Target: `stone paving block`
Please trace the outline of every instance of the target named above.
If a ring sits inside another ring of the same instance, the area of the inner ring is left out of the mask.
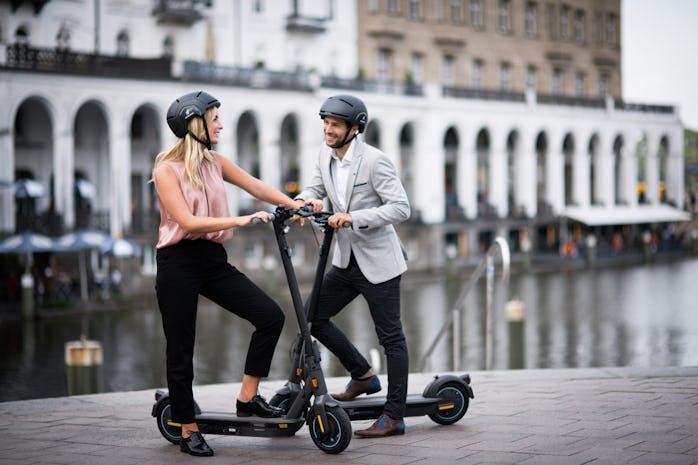
[[[694,457],[679,454],[659,453],[646,453],[634,459],[631,463],[634,465],[694,465],[696,462]]]
[[[490,464],[503,465],[516,465],[523,464],[537,456],[531,454],[512,452],[480,452],[478,451],[456,462],[459,465],[486,465]]]

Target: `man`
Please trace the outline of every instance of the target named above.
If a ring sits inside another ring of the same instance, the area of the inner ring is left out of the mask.
[[[336,231],[336,242],[331,269],[324,278],[317,309],[312,321],[312,334],[334,354],[352,376],[344,392],[332,396],[339,400],[348,401],[362,394],[371,394],[381,390],[380,380],[366,359],[330,319],[337,314],[357,296],[362,295],[367,301],[378,339],[386,354],[388,374],[388,391],[383,413],[369,428],[354,432],[360,437],[381,437],[405,433],[404,417],[408,378],[408,352],[400,318],[400,278],[407,268],[403,248],[393,225],[408,219],[411,213],[408,198],[390,159],[379,150],[358,140],[356,136],[364,131],[368,118],[366,107],[360,99],[350,95],[338,95],[326,99],[319,112],[323,122],[325,144],[318,157],[311,182],[296,196],[313,204],[316,210],[322,208],[324,198],[328,199],[334,213],[327,221]],[[352,228],[344,227],[347,222]]]

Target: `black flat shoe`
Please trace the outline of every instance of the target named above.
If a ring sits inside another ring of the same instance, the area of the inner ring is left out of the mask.
[[[274,418],[283,416],[283,411],[281,408],[270,406],[263,397],[256,395],[253,399],[248,402],[242,402],[238,400],[236,406],[237,416],[242,417],[257,416],[265,418]]]
[[[180,450],[193,456],[214,456],[214,451],[208,445],[199,431],[193,433],[187,438],[182,438],[180,441]]]

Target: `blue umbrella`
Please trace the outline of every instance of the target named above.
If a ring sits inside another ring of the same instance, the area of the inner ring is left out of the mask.
[[[131,239],[121,238],[111,239],[111,242],[100,250],[104,254],[111,255],[117,257],[127,257],[140,256],[142,252],[141,246]]]
[[[57,246],[60,251],[77,251],[79,255],[79,270],[81,298],[84,302],[89,298],[87,286],[87,269],[84,251],[90,249],[100,249],[107,246],[112,240],[110,235],[102,231],[89,229],[87,230],[80,230],[69,233],[62,236],[57,240]]]
[[[51,237],[36,233],[27,231],[7,238],[0,243],[0,253],[10,254],[11,253],[28,253],[54,251],[57,249],[56,243]]]
[[[44,235],[28,231],[12,236],[11,236],[0,242],[0,253],[5,254],[26,254],[27,259],[25,265],[28,271],[33,263],[33,253],[38,252],[45,252],[56,251],[57,245],[53,239]]]
[[[108,246],[112,240],[111,236],[105,232],[97,230],[88,229],[86,230],[78,230],[61,236],[57,241],[57,247],[61,250],[68,251],[72,251],[84,249],[101,249]]]
[[[22,179],[15,181],[14,185],[15,193],[15,197],[20,198],[33,198],[42,197],[46,195],[46,189],[44,185],[37,181],[32,179]]]

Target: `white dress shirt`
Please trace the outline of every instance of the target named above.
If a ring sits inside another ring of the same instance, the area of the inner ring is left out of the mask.
[[[332,155],[331,170],[334,187],[342,204],[337,206],[336,210],[345,211],[346,205],[346,201],[347,183],[350,176],[351,168],[351,164],[355,149],[355,145],[353,140],[341,161],[337,156],[335,150],[332,151]]]

